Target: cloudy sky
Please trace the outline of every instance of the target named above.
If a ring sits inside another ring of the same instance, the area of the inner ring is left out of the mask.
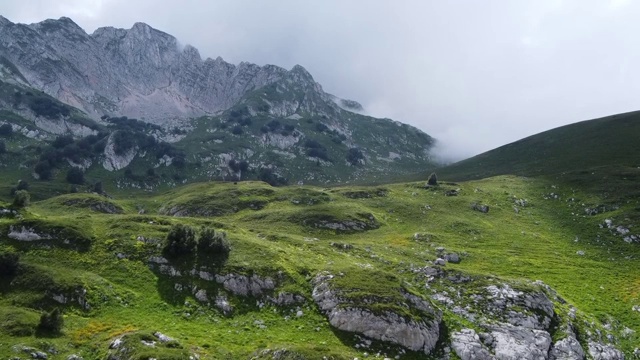
[[[361,102],[371,115],[391,118],[411,124],[439,139],[443,156],[456,159],[476,154],[538,132],[565,124],[640,108],[640,1],[624,0],[459,0],[455,1],[433,0],[185,0],[179,1],[131,0],[1,0],[0,14],[15,22],[32,23],[48,18],[70,17],[89,33],[101,26],[131,27],[138,20],[176,36],[180,41],[197,47],[203,57],[220,57],[235,63],[246,61],[262,64],[274,64],[287,68],[301,63],[329,93]]]

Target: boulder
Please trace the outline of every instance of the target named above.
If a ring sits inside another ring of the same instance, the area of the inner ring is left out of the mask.
[[[624,360],[625,358],[624,354],[619,350],[612,346],[590,341],[588,344],[588,351],[590,356],[595,360]]]
[[[456,253],[451,253],[446,255],[445,255],[444,259],[448,262],[457,264],[458,263],[461,261],[459,255]]]
[[[337,329],[362,335],[368,338],[391,343],[412,351],[421,351],[428,355],[434,349],[439,337],[439,330],[441,319],[441,313],[433,308],[428,302],[409,294],[405,298],[417,309],[424,313],[421,319],[408,319],[389,311],[379,313],[375,313],[367,309],[359,307],[360,304],[351,303],[340,295],[340,291],[332,288],[331,281],[334,276],[324,273],[317,276],[313,281],[313,298],[320,309],[328,318],[330,324]]]
[[[549,359],[560,360],[581,360],[585,358],[585,354],[582,347],[575,337],[571,333],[571,335],[561,340],[556,342],[553,346],[549,354]]]
[[[522,360],[532,360],[547,359],[551,344],[551,337],[549,333],[541,330],[537,330],[514,326],[509,324],[502,324],[489,327],[490,332],[489,337],[496,359],[505,360],[517,359]]]
[[[483,213],[488,213],[489,211],[489,207],[488,205],[473,203],[472,202],[471,207],[472,209]]]
[[[472,329],[462,329],[461,331],[453,333],[451,336],[451,346],[458,357],[462,360],[488,360],[493,359],[492,354],[483,346],[477,333]]]

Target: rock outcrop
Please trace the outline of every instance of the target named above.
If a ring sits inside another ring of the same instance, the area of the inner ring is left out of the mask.
[[[409,302],[413,303],[414,307],[423,313],[423,317],[419,319],[409,319],[392,312],[377,313],[359,304],[352,303],[340,295],[340,290],[332,288],[331,281],[334,277],[329,274],[320,274],[314,280],[313,298],[320,309],[328,318],[331,325],[337,329],[362,335],[372,339],[391,343],[413,351],[421,351],[428,355],[435,347],[439,337],[439,327],[441,319],[441,313],[435,309],[426,301],[411,297],[406,298]]]

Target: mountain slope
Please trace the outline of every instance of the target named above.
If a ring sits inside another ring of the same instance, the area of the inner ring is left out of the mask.
[[[574,171],[582,171],[598,167],[616,165],[631,167],[640,167],[640,112],[630,112],[571,124],[537,134],[437,170],[439,177],[454,180],[479,179],[504,174],[509,174],[527,176],[548,175]]]
[[[54,181],[64,181],[64,173],[72,166],[80,167],[91,181],[102,181],[107,189],[127,187],[153,189],[191,181],[260,179],[275,184],[300,181],[321,184],[348,182],[378,182],[392,175],[399,176],[435,166],[430,153],[434,140],[419,129],[387,119],[378,119],[361,114],[362,106],[356,102],[339,98],[327,93],[301,65],[287,70],[272,65],[260,66],[247,63],[232,65],[219,58],[202,60],[197,50],[189,45],[181,49],[176,38],[138,22],[131,29],[99,28],[90,36],[70,19],[47,20],[32,25],[16,24],[0,17],[0,81],[13,91],[6,91],[0,105],[7,116],[0,115],[0,124],[10,124],[18,134],[33,138],[34,133],[24,132],[26,121],[13,121],[17,118],[27,119],[30,127],[41,131],[40,140],[51,141],[57,136],[72,135],[74,141],[58,151],[47,146],[36,160],[15,141],[9,143],[10,153],[24,155],[11,163],[19,163],[23,178],[28,178],[45,159],[54,170],[49,178]],[[73,106],[82,111],[74,111],[75,119],[93,118],[91,129],[51,126],[50,122],[67,123],[72,119],[67,112],[49,114],[47,120],[13,99],[24,95],[42,92],[67,105],[49,104],[52,108]],[[77,152],[75,147],[102,144],[90,152]]]

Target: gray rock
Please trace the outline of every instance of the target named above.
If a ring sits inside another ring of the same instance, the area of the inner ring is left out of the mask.
[[[458,357],[462,360],[486,360],[493,359],[492,354],[483,346],[477,333],[472,329],[462,329],[461,331],[453,333],[451,336],[451,346]]]
[[[441,319],[441,314],[435,310],[428,303],[423,301],[419,306],[430,311],[429,316],[425,316],[423,321],[409,320],[392,313],[375,314],[366,309],[358,308],[356,304],[350,304],[341,299],[337,291],[332,290],[330,283],[333,276],[326,274],[320,274],[314,280],[313,299],[322,311],[328,318],[331,325],[337,329],[363,335],[369,338],[389,342],[413,351],[421,351],[428,354],[434,349],[439,336],[439,326]]]
[[[216,297],[215,302],[215,306],[220,310],[227,316],[231,315],[234,309],[233,307],[229,302],[226,296],[220,295]]]
[[[44,239],[48,239],[51,237],[46,234],[41,234],[37,233],[35,229],[22,226],[21,227],[10,225],[8,236],[9,238],[21,241],[36,241]]]
[[[157,339],[158,337],[159,342],[164,343],[176,340],[160,332],[156,332],[153,334]]]
[[[553,344],[552,348],[549,354],[549,358],[553,360],[581,360],[585,358],[585,354],[582,347],[575,337],[571,335]]]
[[[548,332],[540,330],[528,329],[507,324],[495,326],[489,327],[492,340],[492,346],[496,359],[505,360],[517,359],[526,360],[532,360],[547,359],[551,344],[551,337]]]
[[[268,297],[269,301],[270,301],[276,305],[281,306],[288,306],[296,304],[305,302],[306,299],[301,295],[283,292],[281,292],[275,297]]]
[[[445,266],[446,264],[446,263],[445,259],[441,258],[437,258],[434,262],[434,265],[441,266]]]
[[[489,211],[489,206],[487,205],[474,203],[470,205],[472,209],[483,213],[488,213]]]
[[[458,264],[456,263],[460,263],[460,258],[458,254],[456,253],[452,253],[445,255],[445,260],[448,262]]]
[[[226,275],[215,275],[216,282],[223,285],[222,286],[227,290],[236,295],[243,296],[256,296],[254,297],[262,296],[265,292],[272,291],[276,285],[275,281],[269,277],[262,278],[255,274],[250,276],[231,274]]]
[[[29,355],[31,355],[33,359],[41,359],[45,360],[48,359],[48,355],[45,353],[41,351],[35,351],[37,352],[33,352]]]
[[[73,354],[69,355],[66,359],[67,360],[84,360],[83,357],[80,356],[75,354]]]
[[[607,345],[591,341],[588,341],[588,352],[591,357],[595,360],[623,360],[626,358],[622,352],[611,345]]]

